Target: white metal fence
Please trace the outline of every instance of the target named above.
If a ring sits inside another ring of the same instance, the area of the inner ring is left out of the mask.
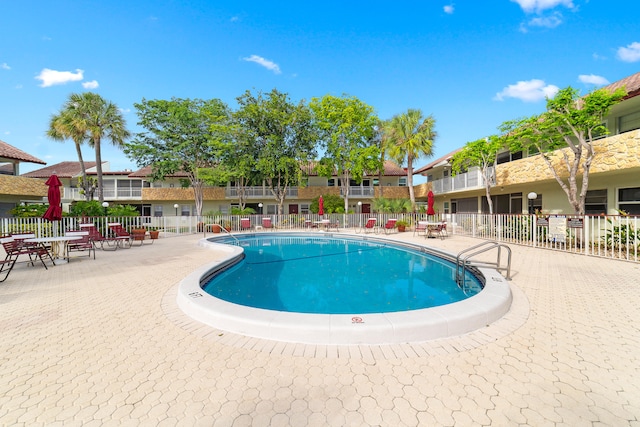
[[[461,235],[507,243],[608,258],[640,262],[640,217],[622,216],[524,215],[447,214],[428,218],[432,221],[446,220],[449,236]],[[285,230],[304,229],[324,219],[343,228],[355,229],[364,225],[369,217],[376,217],[381,228],[391,218],[408,221],[411,229],[420,219],[428,219],[422,214],[329,214],[322,217],[313,214],[307,215],[288,214],[284,215],[219,215],[200,217],[188,216],[138,217],[93,217],[89,218],[65,217],[61,221],[52,223],[41,218],[0,218],[0,236],[15,233],[33,232],[39,237],[64,234],[65,231],[78,229],[80,223],[92,222],[105,234],[109,234],[108,223],[119,222],[129,229],[139,227],[161,231],[162,237],[211,232],[214,224],[219,224],[232,232],[241,230],[240,219],[249,217],[253,226],[261,226],[263,217],[270,217],[273,225],[278,229]]]

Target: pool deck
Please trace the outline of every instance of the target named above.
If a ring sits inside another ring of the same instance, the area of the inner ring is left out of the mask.
[[[201,235],[161,239],[150,245],[111,252],[97,251],[97,259],[73,258],[69,264],[48,268],[19,264],[0,288],[0,426],[101,426],[105,425],[194,426],[357,426],[366,425],[411,426],[522,425],[611,426],[640,425],[640,265],[511,245],[514,303],[511,311],[502,319],[481,330],[457,337],[414,344],[379,346],[333,346],[290,344],[244,337],[204,326],[182,314],[175,301],[179,280],[219,255],[198,245]],[[454,253],[481,241],[454,235],[444,240],[413,237],[411,232],[389,235],[393,239],[420,242]]]

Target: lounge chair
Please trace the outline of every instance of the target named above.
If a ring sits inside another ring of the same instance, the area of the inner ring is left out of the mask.
[[[240,221],[240,230],[243,231],[250,230],[253,228],[251,223],[251,219],[249,218],[241,218]]]
[[[11,255],[7,254],[7,256],[4,260],[0,260],[0,276],[2,276],[0,282],[4,282],[8,277],[14,266],[17,259],[17,255]],[[6,241],[7,242],[11,241],[11,237],[4,237],[0,238],[0,242],[4,245]]]
[[[78,225],[81,231],[87,231],[90,240],[96,250],[99,244],[102,250],[117,250],[118,246],[118,240],[113,238],[106,238],[96,227],[93,223],[83,223]]]
[[[384,230],[385,234],[387,234],[392,233],[396,231],[396,225],[397,219],[388,219],[384,226]]]
[[[414,231],[413,235],[420,235],[421,233],[426,235],[427,231],[428,223],[428,221],[418,221],[418,222],[415,228],[414,227]]]
[[[124,248],[131,248],[133,240],[133,236],[128,232],[126,230],[120,223],[107,223],[109,228],[114,235],[116,240],[116,243]]]
[[[442,224],[442,228],[441,233],[443,236],[444,237],[448,237],[447,226],[447,225],[446,221],[443,221]]]
[[[363,229],[364,233],[375,233],[378,231],[376,226],[377,220],[376,218],[369,218],[365,224]]]
[[[93,257],[95,260],[95,247],[89,236],[89,231],[84,230],[70,230],[65,233],[66,236],[79,236],[81,239],[69,241],[67,245],[67,254],[70,254],[72,252],[85,252],[90,259],[91,255],[91,252],[93,252]]]
[[[273,231],[275,230],[275,226],[273,225],[271,217],[263,217],[262,220],[262,227],[265,229],[269,229]]]

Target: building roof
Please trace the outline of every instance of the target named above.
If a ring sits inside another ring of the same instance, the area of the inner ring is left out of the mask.
[[[47,163],[23,151],[16,148],[5,142],[0,140],[0,160],[17,160],[23,162],[42,164],[46,164]]]
[[[613,91],[624,86],[628,94],[624,99],[628,99],[640,95],[640,72],[624,78],[611,84],[604,87],[606,89],[610,89],[608,90]]]
[[[437,166],[442,166],[446,165],[453,156],[463,148],[459,148],[445,155],[418,169],[414,170],[414,174],[422,174],[427,171]]]
[[[81,162],[65,161],[20,175],[23,176],[33,178],[47,178],[55,173],[59,178],[71,178],[79,176],[82,174],[80,163]],[[88,169],[95,167],[96,162],[87,161],[89,162],[85,162],[85,168]]]
[[[129,177],[143,178],[152,176],[152,166],[146,166],[134,172],[129,173]],[[183,178],[187,178],[188,174],[184,172],[180,171],[176,171],[175,173],[167,175],[167,177]]]

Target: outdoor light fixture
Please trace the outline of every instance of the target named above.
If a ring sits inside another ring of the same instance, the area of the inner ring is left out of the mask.
[[[527,197],[529,200],[529,214],[533,214],[534,212],[534,207],[533,209],[534,201],[538,196],[537,193],[533,192],[529,192],[531,193],[528,193]]]
[[[263,203],[259,203],[258,205],[259,209],[259,214],[262,214]]]
[[[105,217],[107,214],[107,209],[109,205],[109,203],[105,201],[105,202],[102,203],[102,207],[104,208],[105,212]]]
[[[175,216],[178,216],[178,210],[179,206],[176,202],[176,204],[174,204],[175,214]]]

